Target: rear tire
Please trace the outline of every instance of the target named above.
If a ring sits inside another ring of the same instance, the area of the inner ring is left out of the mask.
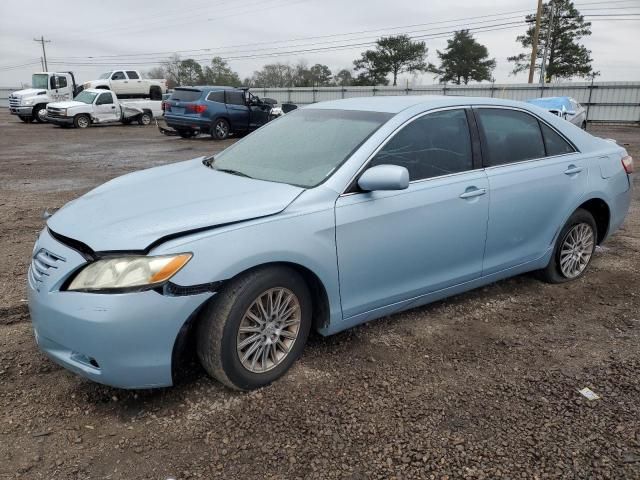
[[[139,125],[146,126],[150,125],[150,124],[152,120],[152,116],[149,112],[144,112],[139,116],[137,121]]]
[[[197,351],[200,361],[207,372],[226,386],[240,390],[251,390],[268,385],[286,373],[303,351],[311,326],[312,304],[310,293],[302,276],[294,270],[284,267],[266,267],[242,275],[230,281],[201,312],[197,329]]]
[[[41,123],[46,123],[46,104],[41,104],[34,106],[32,113],[32,117],[36,122]]]
[[[228,138],[230,133],[230,127],[228,121],[224,119],[218,119],[213,122],[211,129],[211,133],[212,139],[217,140],[224,140]]]
[[[162,98],[162,93],[160,88],[156,87],[151,87],[150,90],[149,96],[151,100],[161,100]]]
[[[580,278],[586,271],[593,256],[597,241],[597,225],[591,213],[583,209],[577,209],[567,221],[557,238],[553,253],[548,265],[539,272],[542,280],[551,283],[562,283]]]
[[[87,128],[91,125],[91,121],[89,116],[85,114],[80,114],[75,117],[73,122],[75,127],[78,128]]]
[[[586,131],[587,127],[587,123],[586,120],[582,122],[581,127],[582,129]]]

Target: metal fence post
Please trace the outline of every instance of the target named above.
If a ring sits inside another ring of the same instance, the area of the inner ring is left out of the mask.
[[[591,80],[589,88],[589,94],[587,104],[587,109],[585,119],[586,124],[585,126],[585,130],[588,129],[589,115],[591,103],[592,98],[593,86],[595,75],[591,75]]]
[[[443,95],[447,95],[447,82],[444,82],[442,90]]]
[[[345,97],[346,88],[342,87],[344,88],[341,88],[341,98],[344,99]]]
[[[287,98],[288,103],[291,103],[292,99],[291,98],[292,90],[293,89],[289,88],[287,90]]]
[[[492,80],[492,81],[490,89],[491,97],[492,98],[494,97],[495,87],[495,80],[496,79]]]

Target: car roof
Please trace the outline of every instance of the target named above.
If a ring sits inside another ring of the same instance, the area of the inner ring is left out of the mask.
[[[406,109],[417,106],[422,106],[425,110],[436,108],[451,106],[480,104],[485,105],[510,106],[522,106],[522,102],[517,101],[483,97],[450,96],[434,95],[404,95],[402,96],[388,96],[360,97],[322,102],[312,104],[304,108],[373,111],[396,114]]]

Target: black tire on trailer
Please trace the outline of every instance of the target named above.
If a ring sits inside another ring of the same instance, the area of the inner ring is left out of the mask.
[[[35,106],[34,105],[32,112],[32,117],[36,122],[41,123],[46,123],[46,104],[39,104]]]
[[[229,281],[214,299],[205,306],[197,320],[197,354],[205,370],[212,376],[228,387],[240,390],[251,390],[267,385],[285,374],[302,353],[308,337],[312,321],[312,299],[304,279],[295,269],[279,266],[269,266],[248,272]]]
[[[539,272],[541,279],[548,283],[562,283],[580,278],[586,271],[593,256],[598,239],[597,225],[592,214],[587,210],[578,208],[571,216],[564,225],[557,238],[552,256],[547,266]]]
[[[177,130],[179,136],[183,138],[188,139],[193,137],[197,134],[196,133],[194,130],[187,129],[189,130],[180,129],[182,130]]]
[[[146,126],[150,125],[152,121],[153,117],[151,113],[147,111],[144,111],[143,113],[139,115],[137,120],[139,125]]]
[[[88,128],[91,124],[91,120],[89,116],[85,114],[79,114],[74,117],[74,119],[73,123],[76,128]]]
[[[160,88],[156,86],[151,86],[150,89],[149,96],[151,100],[161,100],[162,98],[162,92]]]

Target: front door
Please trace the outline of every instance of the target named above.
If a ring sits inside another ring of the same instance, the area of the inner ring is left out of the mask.
[[[488,275],[539,259],[553,247],[554,238],[579,200],[586,190],[588,174],[586,162],[570,143],[551,127],[530,114],[523,111],[506,108],[479,107],[474,109],[479,124],[491,198],[483,275]]]
[[[105,122],[110,122],[119,120],[120,113],[119,109],[114,102],[112,92],[103,92],[96,98],[94,108],[94,117],[97,118],[100,123]]]
[[[118,95],[126,95],[128,92],[128,79],[123,71],[117,71],[112,74],[110,84],[111,90],[115,92]]]
[[[406,167],[410,174],[410,185],[405,191],[349,192],[336,201],[336,239],[343,313],[345,319],[397,304],[458,284],[479,278],[481,274],[488,216],[488,183],[484,170],[476,169],[465,108],[438,111],[421,116],[407,124],[384,145],[367,166],[394,164]]]

